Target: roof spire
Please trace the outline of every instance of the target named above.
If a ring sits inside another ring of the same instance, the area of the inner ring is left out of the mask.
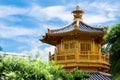
[[[78,21],[76,20],[82,21],[82,15],[84,12],[85,11],[81,10],[79,6],[76,6],[76,10],[72,11],[74,17],[74,21]]]

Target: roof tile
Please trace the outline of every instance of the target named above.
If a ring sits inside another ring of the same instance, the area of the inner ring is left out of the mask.
[[[78,28],[80,31],[91,32],[103,32],[103,28],[98,28],[90,26],[80,21],[79,22]],[[74,21],[74,22],[67,26],[59,29],[51,30],[51,34],[60,33],[62,33],[72,31],[74,30],[74,26],[76,25],[76,21]]]
[[[101,74],[100,72],[86,72],[92,76],[86,80],[112,80],[112,76],[110,75]]]

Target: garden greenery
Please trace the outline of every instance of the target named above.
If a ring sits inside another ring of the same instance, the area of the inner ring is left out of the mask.
[[[117,78],[115,77],[118,76],[120,78],[119,75],[120,77],[120,23],[119,23],[117,24],[116,24],[112,26],[109,28],[107,33],[104,37],[104,38],[108,45],[107,47],[109,51],[110,55],[110,61],[109,59],[110,62],[110,66],[111,64],[110,68],[110,72],[113,76],[113,77]],[[114,80],[120,80],[120,79],[116,79]]]
[[[53,62],[45,62],[41,60],[37,59],[31,60],[26,59],[22,57],[4,57],[0,56],[0,80],[83,80],[90,77],[89,75],[84,73],[80,72],[77,68],[72,71],[68,73],[65,72],[62,66],[58,65],[57,65]]]

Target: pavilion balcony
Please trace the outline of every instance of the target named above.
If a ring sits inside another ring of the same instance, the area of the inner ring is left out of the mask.
[[[105,55],[100,54],[97,52],[89,52],[85,51],[87,52],[83,51],[85,52],[81,52],[78,54],[76,54],[72,52],[68,53],[67,51],[65,54],[65,52],[53,54],[54,55],[49,56],[49,58],[57,62],[58,63],[65,63],[68,62],[66,63],[77,62],[78,63],[83,62],[94,63],[98,63],[109,64],[108,61],[109,55],[107,54],[103,54]]]

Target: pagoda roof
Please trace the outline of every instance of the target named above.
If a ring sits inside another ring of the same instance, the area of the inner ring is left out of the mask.
[[[87,23],[85,23],[81,21],[75,21],[70,24],[62,28],[56,29],[54,29],[50,30],[50,34],[63,33],[72,31],[76,29],[75,26],[77,26],[77,30],[85,32],[103,32],[103,28],[94,27],[86,24]]]
[[[73,22],[64,27],[57,29],[48,29],[48,31],[44,36],[43,34],[43,38],[39,40],[43,41],[42,42],[50,44],[55,45],[59,43],[60,43],[61,39],[66,38],[66,37],[71,39],[74,37],[72,36],[77,37],[81,37],[81,35],[89,35],[85,37],[94,37],[96,40],[98,37],[102,38],[104,34],[105,32],[106,34],[107,29],[106,27],[100,28],[91,26],[83,22],[82,15],[82,14],[85,12],[81,10],[79,6],[78,7],[77,5],[76,10],[72,11],[74,18]]]
[[[112,76],[109,74],[101,72],[88,72],[88,75],[89,73],[91,77],[86,80],[112,80]]]

